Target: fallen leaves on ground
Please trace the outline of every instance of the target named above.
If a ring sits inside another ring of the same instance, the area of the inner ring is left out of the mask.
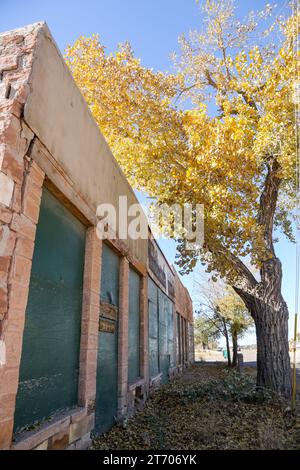
[[[120,450],[157,449],[162,450],[251,449],[300,449],[300,416],[291,412],[288,403],[275,396],[267,390],[256,390],[253,369],[246,370],[241,375],[222,366],[213,364],[207,365],[198,364],[186,370],[182,376],[177,378],[154,393],[142,410],[124,424],[117,425],[109,432],[95,439],[91,449]]]

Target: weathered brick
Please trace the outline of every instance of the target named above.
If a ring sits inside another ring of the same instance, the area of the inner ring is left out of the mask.
[[[4,205],[5,206],[9,207],[11,203],[14,187],[14,183],[12,179],[2,172],[0,172],[0,203]]]
[[[1,203],[0,206],[0,221],[5,223],[8,224],[11,222],[12,216],[13,215],[11,210],[6,207],[4,207]]]
[[[31,269],[31,260],[20,255],[15,255],[13,258],[13,262],[11,276],[11,281],[15,281],[24,286],[28,286],[29,285]]]
[[[85,389],[85,381],[91,379],[91,380],[95,379],[96,375],[97,365],[97,361],[95,357],[95,361],[87,363],[85,362],[87,361],[80,361],[80,386],[82,386],[82,391],[86,390]],[[94,396],[94,388],[92,392]],[[84,405],[84,402],[80,404]],[[89,397],[90,399],[90,394]]]
[[[20,105],[20,109],[24,109],[22,105],[24,105],[27,99],[30,92],[30,88],[26,81],[24,80],[20,85],[15,98],[15,102],[19,104]]]
[[[33,450],[48,450],[48,439],[46,440],[34,448]]]
[[[82,320],[90,320],[93,322],[98,322],[99,320],[99,318],[100,306],[89,305],[85,303],[83,304],[82,315]]]
[[[0,314],[7,312],[8,304],[8,300],[7,289],[4,287],[0,286]]]
[[[18,183],[22,183],[23,177],[24,168],[23,161],[15,157],[12,152],[10,152],[7,147],[7,149],[4,155],[2,165],[2,170],[13,180]]]
[[[79,440],[75,442],[75,449],[78,450],[85,450],[89,448],[91,446],[92,442],[90,434],[90,432],[80,438]]]
[[[0,405],[0,423],[5,420],[10,419],[13,417],[15,404],[15,393],[6,393],[2,395],[1,394]]]
[[[84,418],[87,414],[86,408],[82,407],[81,407],[76,410],[76,411],[72,413],[71,418],[71,423],[74,423],[79,421]]]
[[[42,193],[42,190],[40,186],[35,183],[34,182],[30,177],[29,175],[28,175],[26,180],[24,194],[24,201],[28,198],[30,198],[38,204],[40,204],[41,197]]]
[[[37,164],[34,160],[33,162],[32,160],[29,173],[30,180],[40,188],[42,187],[44,180],[45,175],[43,171]]]
[[[0,271],[7,273],[8,271],[11,260],[11,257],[9,256],[0,256]]]
[[[13,148],[19,148],[21,151],[21,144],[20,140],[21,140],[20,134],[21,130],[21,126],[19,118],[11,114],[8,119],[1,123],[0,130],[0,144],[5,143],[3,144],[9,145]]]
[[[82,332],[81,337],[81,346],[82,348],[91,349],[97,349],[98,345],[98,334],[83,334]]]
[[[16,366],[15,368],[4,368],[1,378],[0,383],[0,397],[6,394],[16,394],[18,386],[19,370]]]
[[[31,197],[27,196],[24,197],[23,211],[24,215],[25,215],[35,223],[37,223],[38,222],[40,206],[40,201],[36,203],[36,200]]]
[[[84,304],[90,305],[95,307],[100,308],[100,299],[99,292],[95,292],[91,291],[92,290],[86,291],[84,290],[83,296],[83,300]]]
[[[9,420],[0,421],[0,449],[3,450],[7,450],[10,448],[11,440],[13,429],[13,419],[7,419]]]
[[[15,69],[17,69],[18,65],[18,56],[14,54],[12,55],[4,55],[0,57],[0,71],[7,71]]]
[[[48,443],[48,450],[63,450],[68,446],[69,442],[69,425],[67,425],[64,430],[61,431],[50,437]]]
[[[68,416],[51,423],[53,424],[46,423],[37,431],[27,432],[25,437],[21,440],[13,445],[13,449],[20,450],[28,450],[36,448],[36,447],[47,439],[63,430],[69,425],[70,421],[70,416]]]
[[[96,364],[97,362],[97,350],[96,348],[90,349],[81,348],[81,350],[80,355],[85,358],[85,363],[88,364]]]
[[[83,418],[83,419],[75,423],[71,423],[70,428],[69,442],[70,444],[78,439],[79,439],[89,433],[94,427],[94,414],[93,414]]]
[[[78,393],[79,399],[79,404],[82,406],[86,406],[87,402],[90,400],[95,400],[96,392],[96,376],[93,372],[93,376],[89,378],[89,376],[82,375],[83,378],[79,381]]]
[[[24,328],[25,317],[25,313],[24,309],[15,309],[9,308],[8,314],[6,320],[5,319],[6,324],[5,329],[6,333],[8,334],[12,332],[17,333],[22,332]]]
[[[35,240],[36,225],[29,219],[24,215],[22,214],[14,214],[11,222],[11,226],[12,230],[13,230],[27,238],[28,238],[33,241]]]
[[[84,335],[90,335],[88,334],[98,335],[98,331],[99,323],[98,321],[87,320],[83,320],[81,326],[81,334]]]
[[[17,309],[21,310],[25,310],[27,302],[28,294],[28,287],[14,281],[14,282],[11,283],[10,288],[10,295],[9,297],[10,307],[12,310]]]
[[[15,183],[15,186],[13,196],[12,205],[11,207],[14,212],[16,212],[20,213],[22,209],[22,189],[21,184]]]
[[[15,232],[11,231],[7,225],[3,225],[0,229],[0,256],[11,256],[13,252],[15,245],[16,236]]]
[[[22,331],[18,332],[11,332],[10,330],[9,335],[7,331],[6,334],[7,332],[5,339],[6,350],[6,354],[7,362],[6,360],[7,367],[14,368],[14,367],[18,367],[20,363],[22,346]]]
[[[18,237],[16,242],[16,246],[15,253],[21,255],[26,258],[31,260],[33,255],[34,247],[34,242],[28,238]]]

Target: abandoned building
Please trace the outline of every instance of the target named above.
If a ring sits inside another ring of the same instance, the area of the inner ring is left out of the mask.
[[[192,302],[174,269],[167,261],[150,231],[148,239],[117,239],[102,241],[96,234],[96,208],[101,201],[117,205],[119,195],[126,195],[130,203],[137,203],[135,195],[110,151],[45,24],[39,23],[0,35],[0,357],[0,449],[80,449],[89,447],[91,431],[101,433],[110,429],[115,422],[131,414],[144,403],[152,389],[166,382],[194,360]]]

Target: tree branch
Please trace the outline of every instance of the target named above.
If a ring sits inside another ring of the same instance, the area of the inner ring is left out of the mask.
[[[280,166],[276,158],[274,157],[268,165],[268,170],[263,190],[260,199],[259,209],[258,216],[258,223],[263,229],[263,236],[266,248],[274,257],[275,255],[273,243],[273,233],[274,217],[277,203],[279,188],[281,180],[277,175]]]

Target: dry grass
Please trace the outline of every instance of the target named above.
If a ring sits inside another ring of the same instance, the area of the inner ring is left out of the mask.
[[[227,371],[223,365],[195,365],[171,383],[163,387],[148,401],[143,410],[129,420],[125,429],[121,426],[115,426],[110,432],[94,440],[93,449],[123,450],[128,449],[167,449],[171,450],[220,449],[300,449],[300,417],[292,414],[288,408],[288,404],[270,395],[258,396],[254,390],[253,368],[241,376]]]

